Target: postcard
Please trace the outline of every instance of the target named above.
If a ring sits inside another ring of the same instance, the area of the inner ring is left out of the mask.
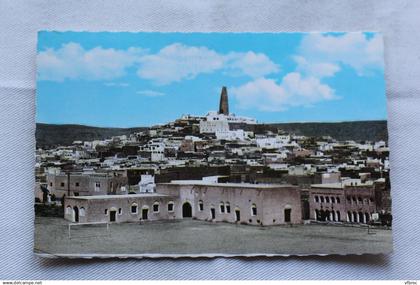
[[[374,32],[276,33],[196,33],[64,32],[44,31],[38,33],[35,192],[35,254],[48,257],[186,257],[357,254],[382,254],[392,252],[392,223],[390,173],[382,35]]]

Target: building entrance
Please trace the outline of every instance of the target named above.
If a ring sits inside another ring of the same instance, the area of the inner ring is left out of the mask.
[[[142,209],[142,218],[143,220],[147,220],[148,218],[148,209]]]
[[[182,207],[182,210],[183,218],[191,218],[192,216],[192,208],[190,204],[191,203],[185,202]]]
[[[211,208],[211,218],[214,219],[215,219],[215,208]]]
[[[110,213],[110,222],[116,222],[116,211],[115,210],[111,210]]]
[[[236,209],[238,210],[235,210],[235,219],[238,223],[239,222],[241,217],[240,216],[240,210]]]
[[[75,206],[73,209],[74,211],[74,220],[75,222],[79,222],[79,211],[78,207]]]
[[[285,209],[284,212],[284,219],[285,223],[290,223],[291,221],[291,209]]]

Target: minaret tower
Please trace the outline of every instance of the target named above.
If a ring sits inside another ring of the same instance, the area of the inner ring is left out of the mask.
[[[229,110],[228,99],[227,88],[224,86],[223,85],[220,97],[219,111],[218,113],[220,114],[229,115]]]

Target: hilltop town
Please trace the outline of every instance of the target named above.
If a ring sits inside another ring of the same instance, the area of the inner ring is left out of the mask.
[[[389,149],[386,141],[350,140],[342,141],[330,136],[303,136],[277,128],[256,132],[257,119],[230,114],[227,90],[224,86],[221,92],[219,110],[208,112],[205,116],[184,115],[172,122],[152,127],[125,135],[113,136],[102,140],[82,141],[76,140],[70,145],[36,149],[36,182],[35,197],[39,210],[55,206],[63,211],[58,214],[72,222],[125,222],[190,218],[204,220],[267,226],[280,224],[319,223],[348,223],[367,224],[374,221],[390,224],[391,204],[389,174]]]

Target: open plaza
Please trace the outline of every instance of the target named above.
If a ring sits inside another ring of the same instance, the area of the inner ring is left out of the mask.
[[[134,256],[139,255],[154,256],[189,255],[203,256],[208,255],[225,256],[242,254],[255,255],[290,255],[335,254],[357,254],[366,253],[370,254],[387,253],[392,251],[392,238],[391,231],[383,228],[368,229],[367,226],[353,225],[309,224],[311,225],[256,226],[218,222],[209,222],[192,219],[151,221],[147,222],[125,223],[110,223],[107,230],[107,223],[71,226],[69,236],[69,222],[61,218],[35,217],[35,253],[43,255],[64,256]]]

